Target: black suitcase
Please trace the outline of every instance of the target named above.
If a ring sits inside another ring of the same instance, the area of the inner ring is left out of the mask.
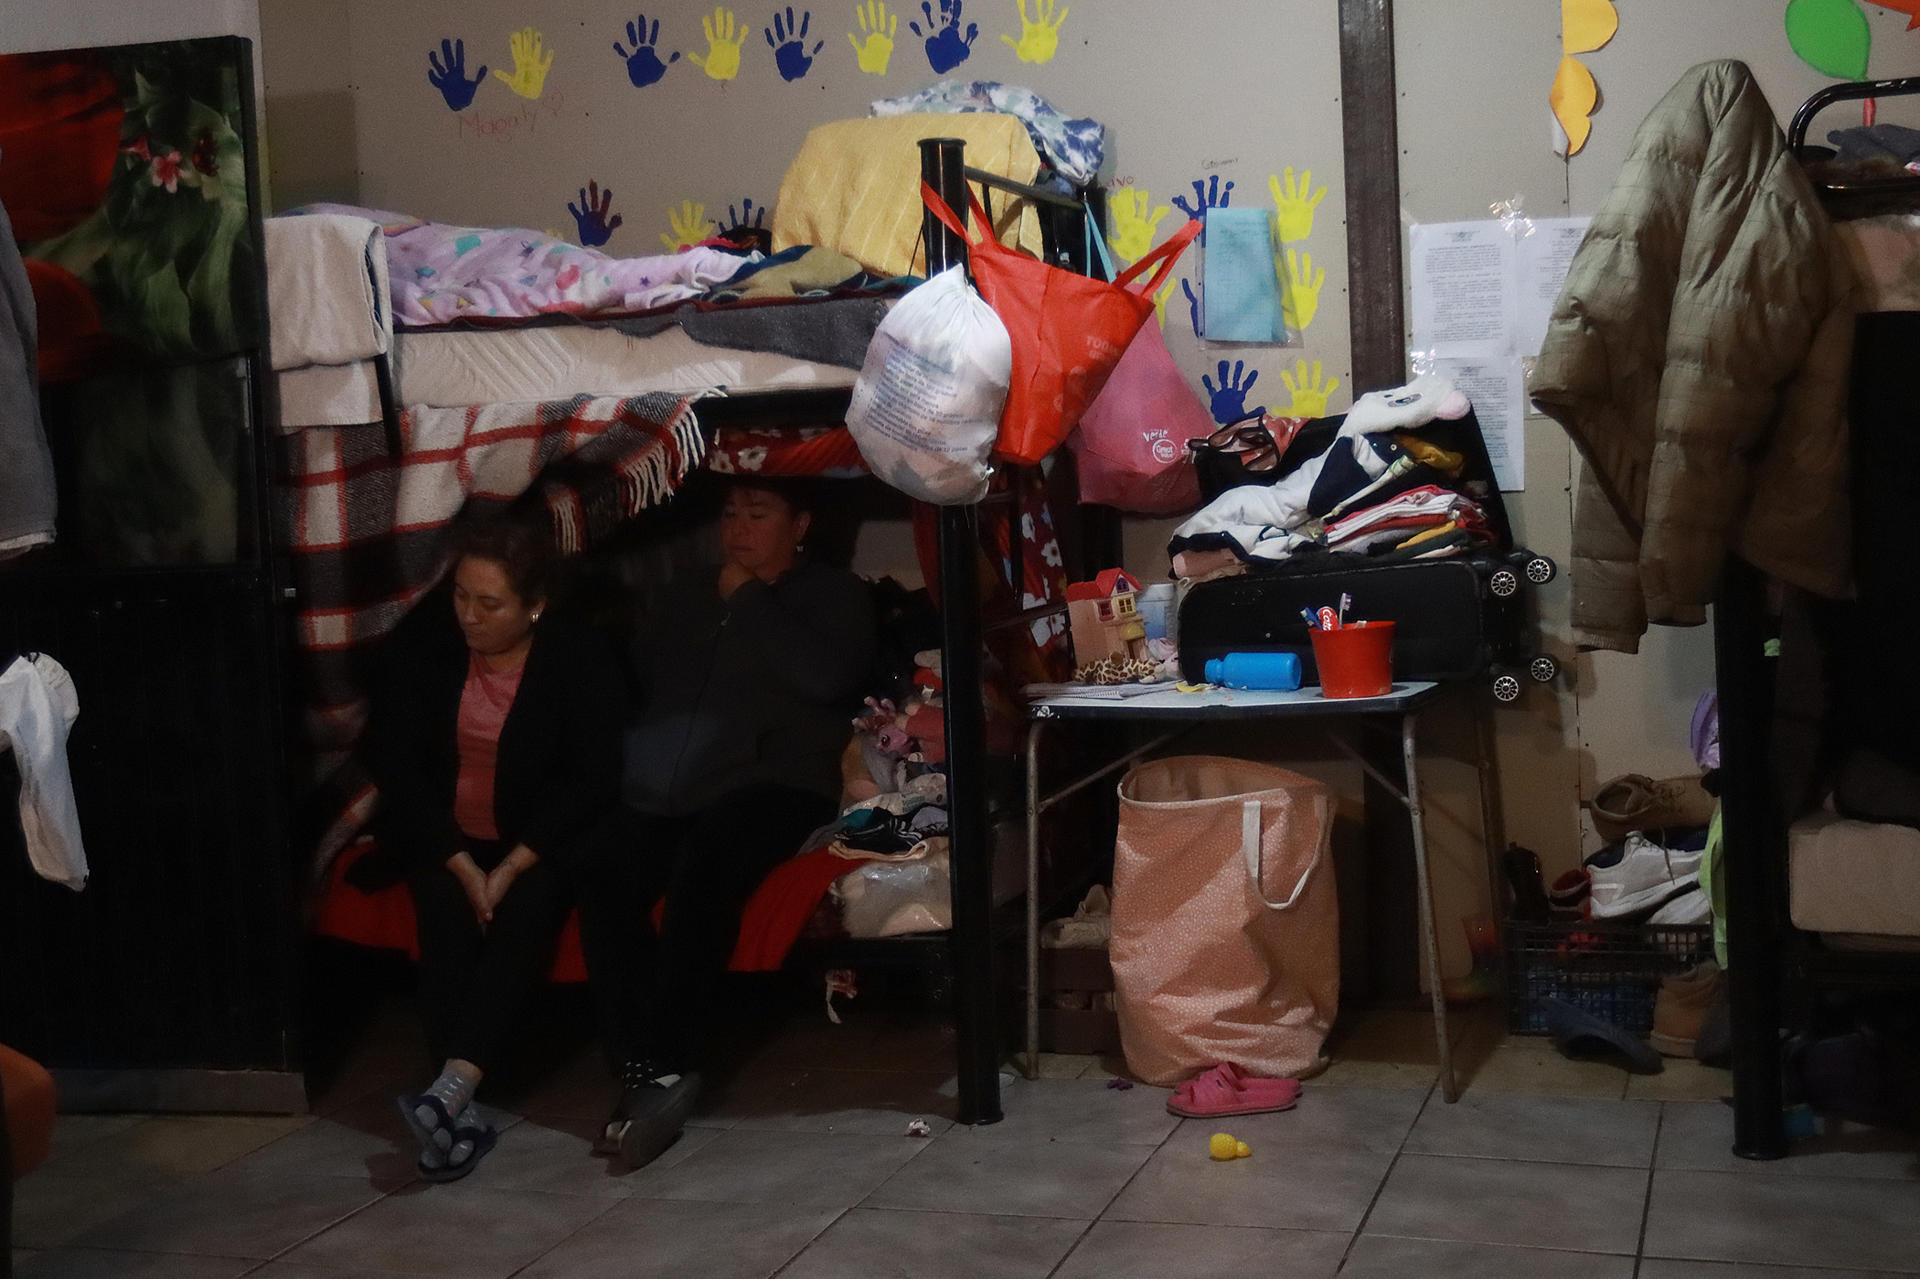
[[[1490,678],[1498,700],[1511,702],[1521,694],[1523,677],[1548,683],[1559,669],[1551,656],[1535,653],[1522,586],[1550,582],[1556,571],[1549,559],[1520,550],[1438,561],[1340,567],[1314,571],[1247,575],[1204,582],[1188,591],[1177,612],[1181,674],[1188,682],[1203,682],[1206,661],[1234,652],[1292,652],[1300,655],[1306,684],[1319,682],[1305,613],[1338,603],[1343,591],[1353,597],[1347,620],[1394,621],[1394,676],[1400,680],[1458,680]]]

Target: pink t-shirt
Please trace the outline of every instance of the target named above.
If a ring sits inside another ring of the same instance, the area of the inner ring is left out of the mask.
[[[472,654],[459,708],[456,731],[459,764],[457,776],[454,815],[459,829],[471,838],[492,840],[500,838],[494,815],[494,785],[500,734],[520,685],[524,664],[505,670],[492,670],[478,653]]]

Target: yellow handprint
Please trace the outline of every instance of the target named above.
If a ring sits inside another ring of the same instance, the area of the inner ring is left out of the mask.
[[[1328,400],[1332,392],[1338,388],[1341,380],[1337,377],[1322,385],[1323,369],[1321,360],[1312,361],[1310,368],[1307,359],[1298,359],[1293,374],[1282,370],[1280,377],[1293,398],[1282,415],[1296,417],[1321,417],[1326,415]]]
[[[1170,210],[1169,206],[1153,206],[1149,191],[1141,187],[1130,187],[1115,193],[1109,198],[1114,230],[1109,238],[1109,246],[1114,253],[1130,262],[1138,260],[1150,250],[1158,223]]]
[[[1317,311],[1318,295],[1325,281],[1326,273],[1323,268],[1315,272],[1310,255],[1302,251],[1290,249],[1286,251],[1286,269],[1284,285],[1283,317],[1288,329],[1296,333],[1303,331],[1310,325]]]
[[[662,233],[659,238],[671,254],[705,241],[713,234],[713,228],[706,214],[704,205],[690,200],[683,200],[677,211],[671,208],[667,211],[672,231],[671,235]]]
[[[1311,170],[1302,170],[1296,183],[1294,167],[1288,165],[1284,171],[1284,186],[1281,177],[1270,175],[1269,185],[1276,206],[1279,238],[1282,243],[1304,241],[1311,233],[1315,210],[1328,191],[1324,185],[1316,191],[1311,190]]]
[[[747,36],[747,28],[738,25],[734,14],[722,6],[717,6],[712,16],[702,19],[702,28],[710,48],[705,56],[695,53],[688,54],[689,60],[702,69],[709,78],[719,81],[729,81],[736,77],[740,68],[741,50]]]
[[[1069,11],[1065,6],[1059,9],[1057,19],[1053,13],[1057,0],[1034,0],[1034,15],[1029,19],[1026,0],[1018,0],[1023,32],[1017,42],[1012,36],[1003,34],[1000,39],[1015,51],[1019,61],[1039,64],[1049,62],[1056,55],[1060,28],[1066,20]]]
[[[1170,275],[1165,284],[1153,297],[1158,323],[1160,327],[1164,329],[1166,317],[1166,308],[1176,286],[1176,279]]]
[[[889,16],[884,3],[879,0],[868,0],[863,9],[856,4],[856,16],[864,41],[848,32],[848,38],[856,51],[859,70],[865,73],[886,75],[898,25],[897,15]]]
[[[543,42],[541,33],[529,25],[510,36],[510,51],[515,66],[511,75],[497,69],[493,71],[494,77],[501,80],[517,95],[530,99],[538,99],[542,93],[545,79],[553,60],[553,53],[547,50],[542,58]]]

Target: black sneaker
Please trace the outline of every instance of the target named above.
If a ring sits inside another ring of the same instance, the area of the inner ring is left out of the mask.
[[[650,1163],[678,1139],[698,1097],[701,1080],[696,1072],[663,1072],[646,1063],[632,1063],[622,1074],[623,1092],[596,1145],[596,1151],[617,1157],[629,1171]]]

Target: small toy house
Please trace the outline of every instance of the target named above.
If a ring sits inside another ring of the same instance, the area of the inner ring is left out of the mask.
[[[1101,571],[1093,581],[1069,584],[1067,592],[1071,636],[1077,667],[1110,657],[1124,660],[1146,656],[1145,626],[1137,610],[1136,596],[1141,584],[1124,569],[1114,568]]]

